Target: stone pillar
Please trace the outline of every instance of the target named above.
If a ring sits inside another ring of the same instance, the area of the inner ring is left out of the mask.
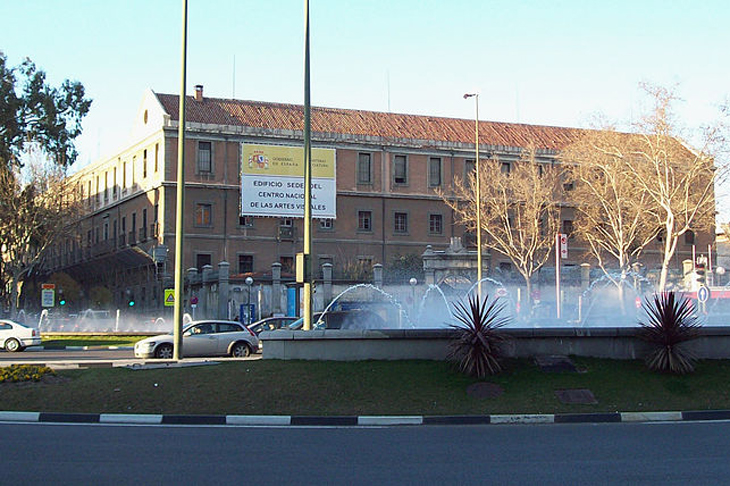
[[[272,311],[273,315],[278,315],[282,313],[281,302],[281,269],[282,265],[278,262],[274,262],[271,266],[272,276]]]
[[[327,262],[322,265],[323,279],[323,308],[326,308],[332,300],[332,287],[333,267],[332,263]]]
[[[373,283],[376,287],[381,288],[383,284],[383,265],[378,263],[373,266]]]
[[[580,266],[581,288],[582,292],[583,291],[587,290],[590,285],[590,273],[591,267],[589,263],[582,263]]]
[[[229,279],[230,263],[223,261],[218,263],[218,294],[217,317],[219,319],[228,319],[232,316],[229,316],[228,304],[230,296],[229,293]]]
[[[212,297],[211,282],[212,265],[206,265],[202,267],[201,287],[197,313],[200,314],[196,317],[199,319],[210,317],[210,301]]]

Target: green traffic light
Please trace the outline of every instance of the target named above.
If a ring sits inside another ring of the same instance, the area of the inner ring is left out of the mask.
[[[66,301],[64,300],[60,300],[59,304],[62,306],[64,306],[66,303]]]
[[[135,302],[133,301],[131,301],[128,303],[129,307],[133,307],[135,304]]]

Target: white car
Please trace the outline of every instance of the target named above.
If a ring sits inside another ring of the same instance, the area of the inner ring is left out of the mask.
[[[0,346],[8,352],[12,352],[23,351],[26,347],[33,346],[41,345],[41,334],[38,329],[29,327],[11,320],[0,319]]]
[[[240,322],[219,320],[204,320],[192,322],[182,330],[182,357],[215,356],[221,356],[246,357],[259,349],[259,340],[255,334]],[[137,358],[173,359],[173,334],[166,334],[147,338],[135,343],[134,353]]]

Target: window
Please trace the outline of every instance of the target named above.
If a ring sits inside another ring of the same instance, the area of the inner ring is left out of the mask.
[[[501,172],[504,174],[509,174],[511,170],[510,163],[508,162],[503,162],[501,165]]]
[[[568,192],[573,190],[574,188],[574,183],[572,182],[567,182],[569,183],[564,183],[563,186],[564,191]]]
[[[429,187],[437,187],[441,185],[441,173],[442,159],[439,157],[429,157],[428,176],[428,181]]]
[[[280,258],[280,263],[282,266],[282,272],[287,273],[293,273],[294,269],[294,258],[292,257],[287,257],[283,256],[281,257]]]
[[[408,233],[408,214],[404,212],[394,212],[394,233]]]
[[[125,190],[127,186],[127,164],[125,160],[122,165],[122,186]]]
[[[158,172],[159,160],[159,144],[155,144],[154,164],[154,170],[156,174]]]
[[[407,159],[405,155],[394,155],[394,184],[407,184]]]
[[[358,231],[372,231],[372,211],[358,211]]]
[[[465,160],[464,171],[464,178],[467,182],[469,178],[476,170],[476,165],[474,159],[467,159]]]
[[[499,264],[499,268],[502,273],[510,273],[512,270],[512,266],[510,262],[500,262]]]
[[[280,220],[280,226],[283,227],[293,227],[293,219],[291,218],[283,218],[281,219]]]
[[[429,214],[429,233],[438,235],[443,234],[443,216],[440,214]]]
[[[207,142],[201,141],[198,142],[197,165],[197,169],[198,173],[204,173],[208,174],[212,172],[212,142]]]
[[[571,220],[564,220],[562,224],[562,232],[568,236],[571,237],[574,229],[573,221]]]
[[[146,178],[147,176],[147,152],[146,148],[143,152],[143,178]]]
[[[113,180],[112,193],[112,197],[116,199],[117,195],[117,170],[116,166],[113,170]]]
[[[249,216],[239,216],[239,226],[246,227],[252,227],[254,226],[253,221],[253,217]]]
[[[319,222],[319,226],[321,230],[332,230],[334,225],[334,220],[332,219],[326,218],[324,219],[320,219]]]
[[[211,219],[212,205],[209,203],[197,203],[195,211],[195,226],[211,226]]]
[[[238,273],[249,273],[253,272],[253,255],[238,255]]]
[[[131,166],[131,183],[133,187],[135,184],[135,172],[136,160],[136,156],[133,156]]]
[[[146,240],[147,234],[147,229],[148,221],[147,208],[143,208],[142,215],[142,224],[141,231],[142,235]]]
[[[209,253],[197,253],[196,256],[196,268],[200,271],[202,271],[202,268],[207,265],[210,266],[212,261],[212,255]]]
[[[688,230],[684,235],[685,244],[687,245],[691,245],[695,244],[695,235],[693,231],[692,230]]]
[[[371,154],[367,153],[358,153],[357,178],[357,184],[372,184],[372,173]]]

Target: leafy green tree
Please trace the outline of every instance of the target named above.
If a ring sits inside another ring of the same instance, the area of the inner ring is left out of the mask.
[[[18,67],[8,67],[6,55],[0,50],[0,161],[4,167],[22,166],[22,157],[29,144],[35,144],[51,161],[65,168],[74,162],[78,154],[75,148],[74,139],[82,133],[81,121],[88,112],[92,101],[86,98],[82,83],[65,80],[60,87],[52,87],[46,81],[46,73],[38,69],[33,62],[27,59]]]

